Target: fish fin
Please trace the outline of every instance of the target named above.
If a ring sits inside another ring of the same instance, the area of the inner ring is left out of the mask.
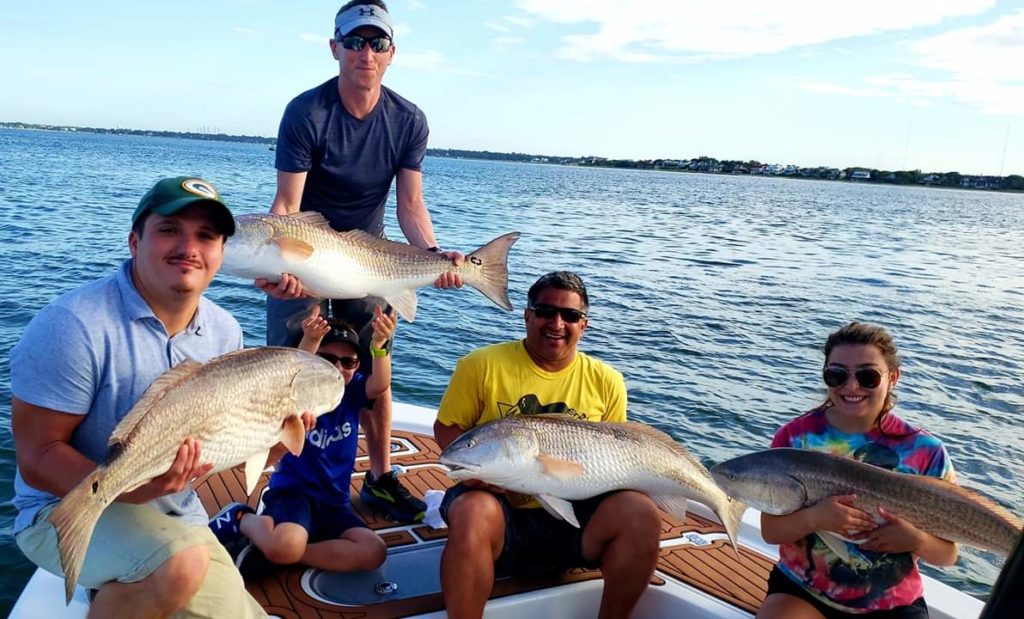
[[[93,485],[103,482],[102,467],[90,474],[71,490],[49,514],[47,518],[56,531],[61,569],[64,575],[65,582],[66,604],[69,604],[75,589],[96,522],[107,505],[94,499]]]
[[[447,257],[410,244],[402,243],[378,237],[359,229],[354,229],[348,231],[336,233],[341,240],[347,243],[361,247],[375,253],[378,252],[396,255],[410,256],[435,261],[439,264],[450,261]]]
[[[681,521],[685,520],[688,508],[688,501],[685,497],[677,495],[659,495],[650,497],[660,509],[672,515]]]
[[[314,247],[305,241],[288,237],[275,238],[272,242],[279,248],[282,258],[291,260],[306,261],[314,252]]]
[[[740,560],[738,540],[743,515],[748,508],[748,506],[742,502],[735,499],[729,498],[723,512],[716,512],[726,531],[737,558]]]
[[[415,291],[408,290],[392,296],[387,297],[386,301],[395,308],[399,315],[405,320],[410,323],[414,321],[417,307],[417,297]]]
[[[512,232],[498,237],[466,256],[462,267],[458,271],[466,283],[479,291],[498,306],[506,310],[512,310],[513,307],[508,296],[508,254],[512,246],[520,237],[520,232]]]
[[[535,495],[534,497],[543,508],[554,517],[567,522],[577,528],[581,527],[575,515],[572,504],[567,500],[549,495]]]
[[[627,421],[622,423],[624,427],[628,428],[633,432],[640,435],[642,438],[663,443],[667,446],[675,453],[685,459],[698,470],[710,476],[707,469],[701,461],[691,454],[685,446],[678,442],[669,435],[647,424],[639,422]]]
[[[302,451],[306,436],[306,430],[299,415],[291,415],[285,419],[282,425],[282,442],[288,449],[292,455],[299,456]]]
[[[584,473],[585,469],[584,466],[578,463],[544,454],[539,454],[536,458],[540,461],[544,473],[560,480],[567,480],[575,478]]]
[[[185,360],[159,376],[146,390],[141,397],[121,421],[117,424],[108,441],[108,446],[124,442],[145,415],[173,388],[191,377],[204,365],[193,360]]]
[[[844,541],[831,532],[818,529],[815,532],[828,548],[832,550],[842,561],[849,564],[851,560],[849,551]]]
[[[962,499],[980,506],[990,511],[1017,530],[1024,528],[1024,521],[989,497],[976,491],[941,478],[925,476],[915,476],[913,481],[922,485],[931,487],[938,492],[953,494]],[[898,511],[894,508],[887,508],[898,516]]]
[[[300,221],[311,226],[328,230],[333,230],[330,225],[329,221],[319,212],[315,211],[300,211],[281,216]]]
[[[245,471],[246,491],[246,496],[250,497],[259,480],[261,474],[265,470],[269,454],[269,450],[265,450],[256,454],[246,460],[244,467]]]

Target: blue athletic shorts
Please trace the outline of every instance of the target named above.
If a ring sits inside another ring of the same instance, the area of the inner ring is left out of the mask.
[[[495,494],[495,498],[500,502],[505,518],[505,538],[502,552],[494,567],[499,575],[550,577],[569,569],[579,567],[595,569],[600,566],[599,560],[589,561],[582,556],[582,533],[599,505],[609,495],[605,494],[588,499],[572,502],[575,514],[582,527],[578,528],[551,515],[542,508],[514,508],[504,496]],[[464,493],[473,490],[460,483],[447,490],[439,508],[441,516],[447,521],[448,510],[452,502]]]
[[[286,522],[300,525],[309,533],[308,543],[312,543],[340,538],[345,531],[356,527],[369,528],[357,515],[352,512],[348,503],[341,504],[320,499],[296,488],[275,488],[266,490],[263,496],[263,510],[260,514],[273,518],[275,525]]]

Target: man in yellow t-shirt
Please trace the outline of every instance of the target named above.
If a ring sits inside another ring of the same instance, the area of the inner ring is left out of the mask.
[[[441,564],[441,585],[449,618],[481,617],[494,583],[495,570],[520,575],[552,575],[572,567],[600,568],[605,581],[600,617],[627,617],[648,585],[657,560],[660,528],[659,510],[645,494],[623,490],[572,503],[581,527],[577,528],[502,489],[470,479],[448,490],[440,509],[450,529]],[[591,421],[625,422],[627,398],[623,376],[612,367],[577,350],[577,345],[588,324],[589,299],[583,281],[574,273],[558,271],[543,276],[530,288],[525,312],[526,338],[485,347],[466,355],[457,364],[440,405],[433,433],[442,449],[472,427],[511,415],[563,413]]]

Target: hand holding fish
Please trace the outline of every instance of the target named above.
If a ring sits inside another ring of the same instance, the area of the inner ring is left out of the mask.
[[[213,467],[212,463],[201,464],[201,447],[199,442],[193,438],[188,437],[178,450],[174,461],[166,473],[120,496],[119,501],[128,503],[142,504],[163,496],[183,491],[188,487],[193,480],[203,477],[211,472]]]
[[[871,515],[853,506],[857,496],[853,494],[826,497],[807,509],[812,529],[836,532],[845,537],[852,539],[856,539],[864,533],[875,529],[877,525]]]
[[[254,280],[254,285],[267,294],[275,298],[282,300],[289,300],[303,298],[309,296],[304,290],[301,280],[297,277],[288,273],[282,273],[279,281],[273,282],[266,278],[261,277]]]
[[[930,536],[906,521],[880,507],[878,511],[884,523],[866,535],[865,541],[860,544],[861,548],[869,551],[894,553],[901,552],[917,552],[926,543],[926,538]]]
[[[458,273],[449,271],[440,274],[434,283],[434,287],[440,289],[453,288],[461,288],[463,284],[462,276]],[[438,252],[442,255],[451,259],[456,268],[461,266],[465,258],[463,254],[457,251],[450,250],[448,251]]]
[[[313,413],[309,411],[305,411],[301,413],[300,417],[306,432],[310,432],[314,428],[316,424],[317,416]]]

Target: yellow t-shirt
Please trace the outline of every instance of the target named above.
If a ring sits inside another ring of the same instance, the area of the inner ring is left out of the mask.
[[[566,413],[576,418],[594,421],[621,422],[626,420],[627,396],[623,375],[607,364],[578,351],[570,366],[557,372],[548,372],[538,367],[529,356],[522,341],[512,341],[477,349],[459,360],[438,409],[438,419],[441,423],[467,430],[478,425],[515,414]]]

